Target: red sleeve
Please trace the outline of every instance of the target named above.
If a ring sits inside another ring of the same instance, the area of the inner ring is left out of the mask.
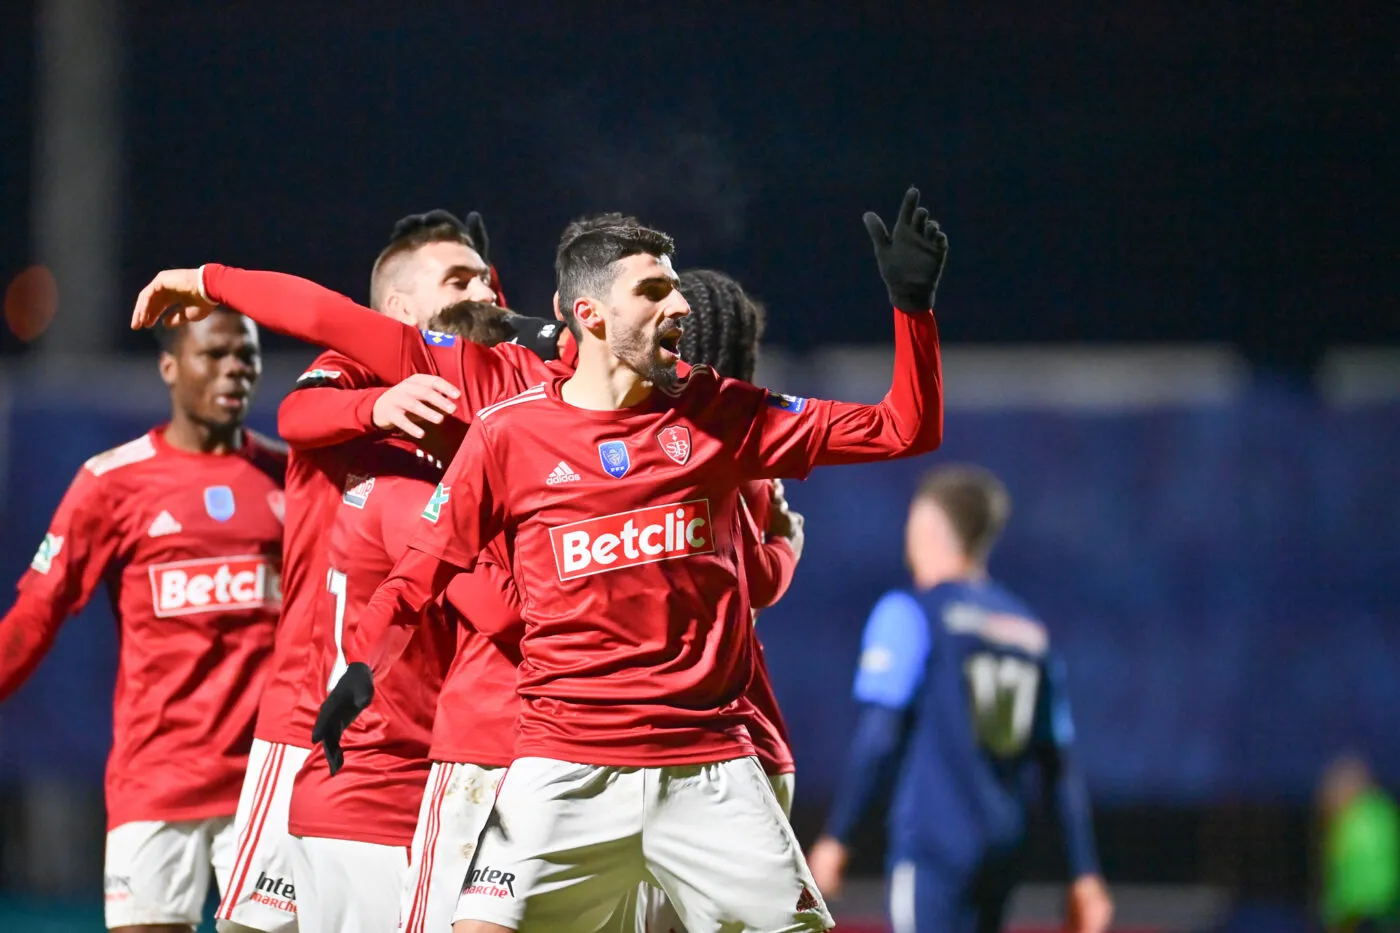
[[[348,390],[329,387],[317,387],[294,392],[285,397],[278,410],[278,433],[291,446],[304,451],[344,443],[377,431],[373,421],[373,408],[388,387]]]
[[[245,270],[209,263],[203,267],[202,280],[207,297],[240,312],[269,329],[314,344],[326,346],[363,364],[381,381],[392,385],[417,372],[438,372],[441,367],[435,364],[435,355],[442,354],[437,363],[447,363],[455,354],[454,341],[431,349],[419,331],[355,303],[347,297],[308,280],[281,273]]]
[[[357,638],[377,678],[403,653],[428,604],[441,596],[458,572],[472,569],[482,548],[504,528],[505,513],[495,491],[506,487],[489,479],[491,458],[486,443],[486,430],[472,430],[423,510],[421,523],[388,578],[377,589],[357,626]]]
[[[298,378],[292,390],[282,401],[278,415],[278,432],[288,444],[301,450],[309,450],[343,443],[375,432],[372,408],[386,389],[370,372],[343,355],[328,352],[320,354]]]
[[[881,403],[871,405],[798,398],[768,393],[742,383],[729,383],[721,392],[745,391],[754,396],[746,405],[736,398],[734,407],[754,413],[739,454],[746,476],[789,477],[804,478],[814,466],[869,462],[916,455],[936,449],[942,440],[943,414],[939,344],[936,324],[932,311],[914,315],[895,310],[895,354],[892,386]]]
[[[446,598],[463,618],[477,631],[490,637],[523,625],[519,595],[511,572],[486,559],[479,561],[472,572],[458,574],[447,587]]]
[[[64,619],[82,609],[93,595],[116,551],[119,540],[110,524],[111,510],[97,477],[84,467],[70,485],[33,560],[18,584],[18,600],[0,622],[0,702],[21,686],[49,650]]]
[[[797,562],[796,555],[786,539],[778,538],[765,542],[763,532],[758,526],[745,498],[740,496],[740,513],[744,567],[750,603],[754,609],[768,608],[778,601],[790,586]]]

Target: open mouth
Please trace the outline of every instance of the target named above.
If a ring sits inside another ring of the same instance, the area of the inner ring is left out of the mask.
[[[239,392],[233,392],[229,393],[221,393],[215,396],[215,403],[221,408],[228,410],[240,411],[246,407],[248,399],[247,393]]]
[[[670,357],[679,358],[679,346],[683,332],[678,328],[663,333],[659,338],[658,343],[662,352]]]

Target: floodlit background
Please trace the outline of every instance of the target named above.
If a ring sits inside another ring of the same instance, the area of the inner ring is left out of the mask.
[[[790,2],[659,4],[166,3],[155,0],[4,0],[0,9],[0,273],[7,287],[0,365],[0,584],[18,579],[71,475],[89,455],[141,433],[167,411],[149,335],[125,330],[134,294],[159,268],[212,261],[298,273],[365,300],[370,264],[398,216],[437,207],[484,212],[510,304],[527,314],[548,315],[554,243],[567,220],[592,210],[627,210],[676,236],[679,266],[725,269],[765,302],[771,318],[760,381],[782,391],[876,401],[889,380],[889,311],[859,215],[872,208],[891,218],[906,184],[916,181],[952,243],[938,302],[948,399],[946,448],[922,461],[823,471],[788,493],[807,518],[808,546],[791,593],[759,623],[799,760],[795,825],[805,842],[817,833],[841,769],[854,710],[848,695],[864,615],[885,589],[902,584],[902,514],[921,469],[949,459],[980,461],[1006,479],[1016,510],[992,570],[1042,612],[1065,657],[1106,870],[1125,930],[1305,930],[1315,912],[1318,863],[1314,802],[1323,768],[1344,752],[1365,755],[1384,784],[1400,784],[1400,343],[1394,5],[1158,5],[1132,0],[1069,12],[1061,5]],[[116,638],[104,604],[70,622],[34,680],[0,709],[0,927],[96,929],[100,924],[101,774],[108,743]],[[1016,923],[1029,930],[1053,921],[1063,868],[1054,827],[1043,828]],[[273,336],[254,425],[271,431],[277,402],[313,349]],[[871,879],[833,906],[853,926],[879,923],[880,833],[871,833],[855,867]]]

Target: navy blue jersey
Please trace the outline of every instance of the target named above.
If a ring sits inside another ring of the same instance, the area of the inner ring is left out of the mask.
[[[1084,785],[1068,764],[1074,731],[1063,684],[1063,666],[1050,650],[1048,632],[1026,605],[994,581],[946,583],[924,592],[892,591],[878,601],[866,625],[853,696],[864,706],[849,777],[833,812],[829,832],[842,839],[875,797],[875,773],[886,772],[895,782],[889,817],[890,862],[910,861],[935,867],[954,885],[969,880],[992,864],[1014,860],[1022,847],[1029,815],[1043,788],[1050,790],[1064,825],[1075,875],[1097,870]]]

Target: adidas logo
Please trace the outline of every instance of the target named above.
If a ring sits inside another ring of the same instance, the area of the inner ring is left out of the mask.
[[[804,885],[796,903],[796,912],[804,912],[820,909],[820,903],[807,886]]]
[[[568,482],[578,481],[582,478],[565,462],[561,460],[551,473],[546,480],[547,485],[557,485]]]
[[[147,534],[151,537],[157,537],[179,533],[183,530],[179,522],[167,511],[162,510],[150,526]]]

